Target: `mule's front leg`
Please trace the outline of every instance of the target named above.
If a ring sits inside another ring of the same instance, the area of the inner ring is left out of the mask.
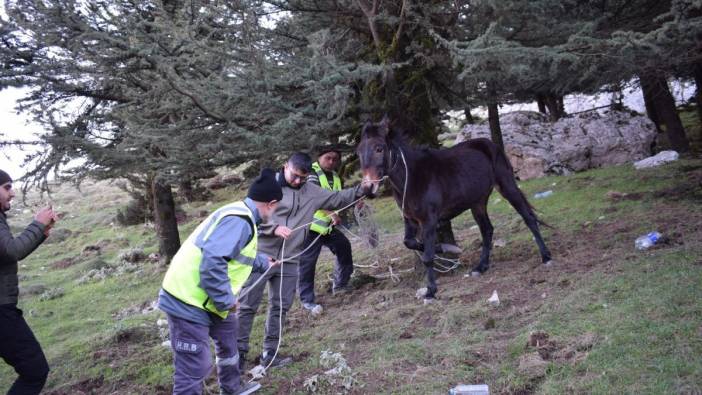
[[[430,224],[426,223],[422,225],[422,237],[424,248],[421,259],[426,269],[427,281],[427,292],[424,299],[433,299],[437,291],[436,276],[433,263],[435,255],[436,229],[436,222]]]
[[[404,241],[404,245],[409,249],[420,251],[424,250],[423,244],[418,241],[416,237],[418,228],[417,224],[407,218],[404,218],[405,232]]]

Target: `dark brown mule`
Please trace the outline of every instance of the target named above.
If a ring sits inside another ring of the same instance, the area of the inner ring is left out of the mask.
[[[375,196],[381,180],[385,177],[389,179],[395,199],[403,210],[405,226],[404,244],[407,248],[422,251],[421,258],[427,273],[427,299],[434,298],[437,290],[433,261],[436,252],[441,252],[441,247],[436,245],[436,227],[439,220],[449,220],[470,209],[482,235],[482,250],[479,264],[473,268],[473,274],[477,275],[488,270],[492,244],[493,228],[487,213],[488,198],[495,187],[522,217],[533,234],[544,264],[550,265],[551,255],[543,240],[539,230],[539,221],[533,209],[517,185],[511,165],[503,151],[488,139],[473,139],[446,149],[413,148],[406,144],[401,134],[393,130],[385,117],[381,122],[376,124],[369,122],[363,128],[361,140],[357,148],[363,174],[365,192]]]

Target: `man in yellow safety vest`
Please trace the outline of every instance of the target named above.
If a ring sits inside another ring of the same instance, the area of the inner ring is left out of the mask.
[[[309,247],[300,259],[298,288],[303,308],[315,313],[322,310],[315,301],[314,282],[316,264],[321,251],[322,246],[326,246],[336,257],[333,280],[332,293],[350,292],[349,280],[353,271],[353,262],[351,246],[346,236],[333,226],[340,224],[341,220],[338,215],[329,211],[319,210],[314,213],[314,220],[304,244],[305,248]],[[308,182],[330,191],[338,191],[342,189],[342,182],[336,171],[341,161],[341,152],[333,146],[325,146],[318,151],[318,160],[312,164],[312,171],[308,177]]]
[[[214,339],[217,372],[221,394],[249,394],[259,389],[260,383],[242,383],[237,345],[238,329],[237,310],[239,291],[252,272],[264,272],[278,263],[267,256],[257,253],[258,236],[257,225],[268,219],[282,197],[282,191],[273,170],[265,168],[250,187],[246,199],[226,205],[218,209],[199,225],[183,244],[173,259],[165,276],[159,295],[159,307],[167,316],[175,366],[173,394],[201,394],[205,378],[209,376],[212,366],[209,338]]]

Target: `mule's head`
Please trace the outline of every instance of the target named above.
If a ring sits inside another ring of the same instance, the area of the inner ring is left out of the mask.
[[[377,123],[367,122],[363,128],[360,142],[356,150],[358,156],[360,160],[362,175],[362,187],[363,191],[367,196],[372,197],[376,195],[383,177],[386,176],[390,167],[390,145],[389,147],[390,133],[389,121],[386,115],[381,122]]]

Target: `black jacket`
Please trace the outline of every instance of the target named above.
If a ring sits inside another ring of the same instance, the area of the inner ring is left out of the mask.
[[[5,214],[0,211],[0,305],[7,304],[17,304],[19,291],[17,274],[18,268],[17,262],[23,259],[36,249],[46,238],[44,234],[45,225],[35,220],[21,233],[18,237],[14,238],[9,227]]]

